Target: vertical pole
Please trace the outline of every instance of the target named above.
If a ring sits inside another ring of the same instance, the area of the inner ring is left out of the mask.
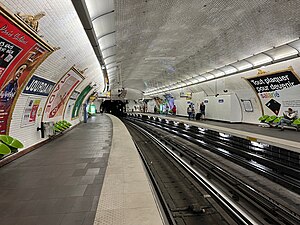
[[[85,102],[83,105],[83,111],[84,119],[84,123],[87,123],[87,118],[88,118],[87,114],[87,110],[86,109],[87,105]]]

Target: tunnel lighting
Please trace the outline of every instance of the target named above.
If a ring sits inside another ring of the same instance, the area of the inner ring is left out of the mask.
[[[285,58],[299,54],[298,53],[298,51],[292,47],[288,46],[289,45],[285,45],[277,48],[275,48],[266,52],[269,55],[275,60],[277,60]]]
[[[223,71],[224,71],[226,75],[234,73],[238,71],[237,69],[232,66],[228,65],[230,66],[226,66],[219,69]]]
[[[215,78],[220,77],[226,75],[223,71],[219,70],[215,70],[211,72],[214,76]]]
[[[165,93],[167,91],[178,89],[185,86],[197,84],[202,82],[224,76],[225,75],[229,75],[240,71],[244,71],[252,69],[254,67],[265,66],[275,61],[276,62],[282,61],[289,58],[300,56],[300,39],[288,43],[274,48],[273,49],[264,51],[260,53],[220,68],[219,69],[215,69],[209,72],[190,78],[186,79],[179,83],[175,83],[169,86],[168,89],[164,89]],[[156,88],[145,92],[146,95],[152,94],[157,94],[162,92],[160,88]],[[163,57],[149,57],[149,60],[153,60],[162,59]],[[164,57],[166,58],[173,58],[171,57]]]
[[[253,65],[245,60],[240,60],[242,61],[239,61],[235,63],[231,64],[238,69],[240,71],[248,69],[253,67]]]
[[[185,85],[189,85],[193,84],[192,79],[187,80],[183,81],[187,84]]]
[[[272,62],[274,60],[271,57],[261,53],[261,54],[256,55],[251,57],[246,60],[250,62],[255,66],[257,66]]]
[[[215,77],[213,74],[209,73],[205,73],[204,75],[203,73],[203,77],[204,77],[208,80],[216,78]]]
[[[296,41],[289,43],[288,46],[290,46],[297,50],[299,53],[300,51],[300,40],[296,40]]]

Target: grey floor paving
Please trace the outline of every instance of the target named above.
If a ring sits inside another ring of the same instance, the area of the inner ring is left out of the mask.
[[[89,119],[88,123],[80,125],[64,135],[3,167],[0,170],[0,225],[91,225],[93,224],[106,168],[111,145],[112,131],[112,124],[110,118],[105,115],[98,115]]]

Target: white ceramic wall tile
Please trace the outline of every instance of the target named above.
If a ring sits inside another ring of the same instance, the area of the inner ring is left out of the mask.
[[[81,70],[88,68],[84,74],[86,78],[77,89],[80,91],[93,79],[97,83],[101,90],[103,89],[103,76],[100,66],[85,32],[73,6],[71,0],[60,1],[58,0],[39,0],[41,1],[31,0],[24,1],[22,0],[5,0],[0,2],[13,13],[21,12],[21,14],[36,14],[40,12],[44,12],[47,14],[40,21],[38,34],[52,46],[61,48],[50,55],[37,69],[36,73],[45,78],[57,82],[70,68],[73,64],[77,69]]]
[[[42,141],[46,139],[41,139],[41,132],[37,131],[37,127],[41,126],[40,125],[42,113],[39,117],[37,114],[36,120],[34,125],[27,126],[23,127],[21,127],[22,118],[24,111],[25,106],[28,98],[32,98],[41,99],[40,103],[39,108],[44,108],[44,107],[47,97],[40,96],[34,95],[20,95],[17,102],[13,113],[9,131],[9,135],[14,137],[20,140],[24,145],[24,149],[29,147]]]

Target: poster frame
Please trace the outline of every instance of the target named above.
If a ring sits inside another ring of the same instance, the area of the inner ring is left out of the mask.
[[[57,85],[58,84],[59,84],[64,77],[69,73],[69,71],[73,70],[74,72],[82,78],[81,82],[80,81],[74,89],[75,91],[78,86],[78,85],[83,82],[85,78],[74,66],[74,65],[69,69],[66,71],[56,83],[54,87],[51,92],[48,96],[46,101],[45,104],[42,114],[42,120],[40,120],[44,122],[45,113],[47,106],[47,104],[49,100],[52,95],[52,92],[56,89]],[[68,104],[64,104],[62,113],[62,117],[64,117],[65,113],[65,110]],[[66,98],[66,103],[68,103],[71,95],[73,92],[68,96],[67,100]]]
[[[0,4],[0,14],[18,28],[31,38],[38,44],[40,45],[48,51],[43,58],[38,62],[37,62],[24,80],[22,84],[19,88],[19,91],[17,91],[12,104],[11,103],[11,108],[7,117],[6,134],[9,134],[12,117],[16,104],[21,94],[24,87],[28,82],[31,78],[37,68],[55,51],[53,47],[51,46],[46,42],[28,25],[23,21],[16,16],[6,8],[4,6],[1,2]]]
[[[263,116],[264,114],[264,109],[263,104],[259,95],[259,94],[251,84],[249,80],[255,78],[260,77],[267,76],[279,73],[288,71],[292,73],[298,80],[300,83],[300,78],[293,68],[294,67],[290,66],[285,69],[273,71],[271,72],[267,72],[259,70],[258,69],[258,73],[256,75],[248,77],[242,77],[242,80],[243,78],[255,93],[258,99],[260,106],[262,114]]]

